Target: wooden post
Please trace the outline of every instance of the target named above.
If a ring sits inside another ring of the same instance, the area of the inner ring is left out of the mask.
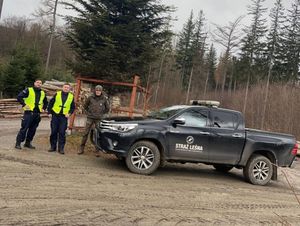
[[[139,76],[134,75],[136,76],[134,76],[134,80],[131,96],[129,110],[129,117],[133,117],[133,114],[135,102],[136,97],[137,87],[139,79]]]
[[[80,94],[81,86],[81,82],[80,77],[76,79],[76,86],[74,98],[76,108],[78,103],[78,102]],[[72,130],[74,123],[75,119],[76,109],[75,110],[73,114],[72,114],[70,118],[70,122],[69,129]]]

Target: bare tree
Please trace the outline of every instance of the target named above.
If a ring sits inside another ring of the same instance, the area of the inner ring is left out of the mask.
[[[42,7],[38,9],[35,15],[38,16],[40,16],[42,18],[46,17],[48,21],[49,16],[50,18],[50,34],[49,45],[48,50],[46,63],[45,68],[45,74],[47,74],[48,69],[49,65],[49,61],[50,61],[52,45],[53,41],[53,37],[56,29],[56,20],[57,12],[58,0],[42,0]]]
[[[222,27],[223,26],[216,25],[216,29],[213,33],[213,38],[215,42],[216,42],[225,48],[225,54],[223,55],[221,63],[223,64],[223,68],[222,77],[223,81],[222,82],[222,97],[224,92],[226,80],[226,76],[228,64],[231,55],[234,50],[234,49],[238,47],[240,43],[240,38],[241,36],[238,30],[237,30],[240,23],[244,16],[239,16],[235,21],[231,22],[226,26]]]

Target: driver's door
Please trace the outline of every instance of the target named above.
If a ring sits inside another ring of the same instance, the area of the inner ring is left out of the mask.
[[[169,155],[170,159],[190,160],[201,161],[208,161],[208,152],[210,131],[209,122],[209,116],[208,118],[209,111],[205,109],[190,109],[184,112],[178,117],[185,120],[185,124],[176,124],[172,122],[166,135],[167,139]]]

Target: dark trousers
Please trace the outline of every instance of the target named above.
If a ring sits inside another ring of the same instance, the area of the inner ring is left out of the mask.
[[[26,142],[31,142],[36,132],[36,130],[41,120],[40,113],[35,112],[25,111],[21,122],[21,128],[16,138],[16,142],[19,143],[23,142],[25,139],[26,137]]]
[[[85,126],[85,130],[83,134],[81,145],[83,147],[84,147],[87,141],[89,133],[92,127],[93,127],[98,124],[98,121],[99,123],[100,119],[95,119],[87,118],[86,124]]]
[[[67,128],[68,120],[64,115],[60,115],[54,114],[52,115],[51,126],[51,130],[50,141],[51,149],[56,150],[57,146],[57,142],[58,144],[58,150],[59,150],[63,151],[66,142],[66,138],[65,133]]]

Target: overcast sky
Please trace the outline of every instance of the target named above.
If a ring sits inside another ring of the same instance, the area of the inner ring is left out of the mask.
[[[173,22],[174,27],[174,31],[180,31],[183,25],[189,17],[191,10],[194,10],[194,15],[198,15],[199,10],[203,10],[209,26],[211,27],[213,23],[224,25],[231,21],[235,20],[238,16],[243,15],[247,13],[247,7],[251,2],[251,0],[162,0],[163,3],[169,5],[174,5],[177,9],[172,16],[178,20]],[[2,16],[2,20],[9,16],[23,16],[30,17],[36,8],[37,9],[40,3],[40,0],[4,0]],[[275,0],[266,0],[264,5],[270,9],[274,5]],[[291,5],[294,0],[283,0],[284,6],[289,9]],[[247,17],[244,22],[247,23]]]

